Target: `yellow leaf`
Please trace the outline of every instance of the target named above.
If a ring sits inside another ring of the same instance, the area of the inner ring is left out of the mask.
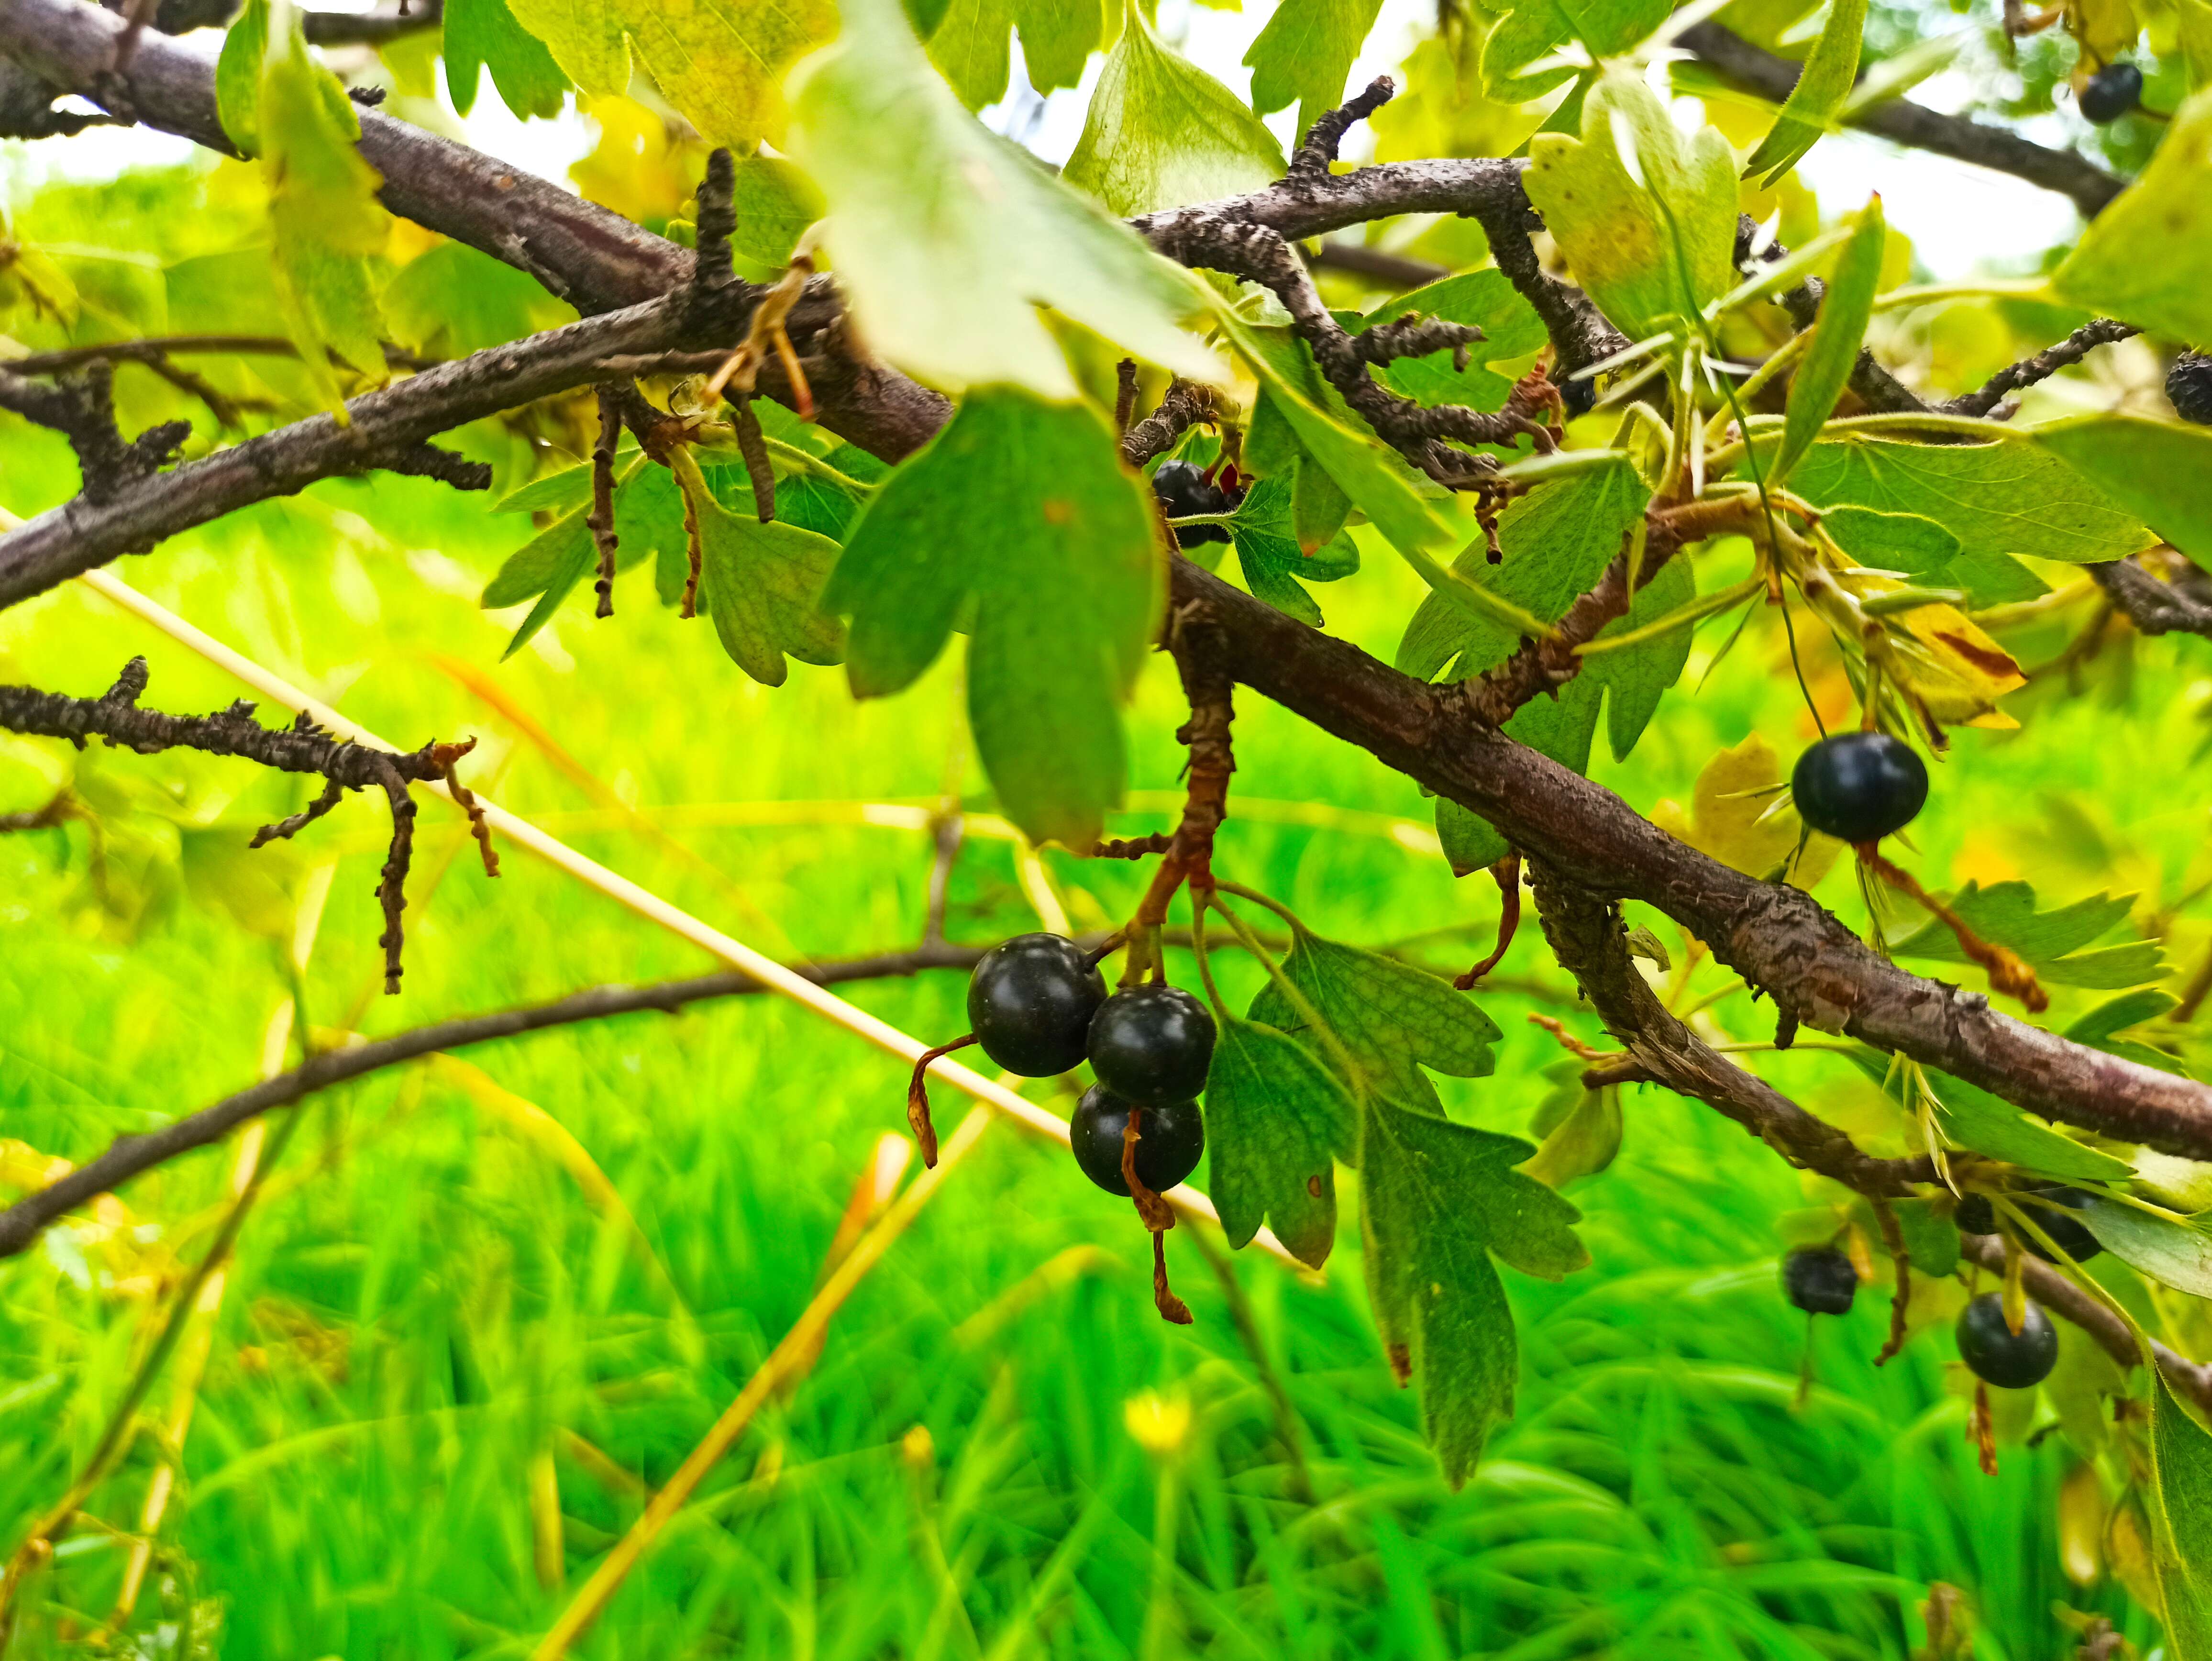
[[[1735,747],[1717,751],[1699,774],[1688,813],[1671,801],[1662,802],[1651,816],[1655,823],[1717,860],[1748,874],[1765,878],[1779,873],[1796,852],[1803,825],[1793,809],[1774,811],[1784,775],[1775,752],[1763,735],[1755,732]],[[1844,843],[1815,833],[1789,872],[1787,880],[1807,890],[1817,885],[1844,850]]]

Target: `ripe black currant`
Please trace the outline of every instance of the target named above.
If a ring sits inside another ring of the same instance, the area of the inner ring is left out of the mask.
[[[1784,1284],[1788,1300],[1796,1307],[1810,1314],[1843,1315],[1851,1308],[1858,1282],[1858,1273],[1846,1253],[1833,1246],[1803,1248],[1789,1253],[1784,1262]]]
[[[1792,774],[1793,797],[1798,814],[1810,828],[1852,844],[1872,843],[1902,828],[1916,816],[1926,800],[1929,782],[1924,764],[1909,745],[1881,732],[1855,732],[1831,736],[1809,747],[1800,757]]]
[[[1186,1100],[1141,1107],[1134,1165],[1139,1181],[1157,1194],[1184,1181],[1196,1167],[1205,1147],[1201,1112],[1196,1102]],[[1125,1129],[1133,1104],[1101,1086],[1094,1086],[1083,1095],[1071,1122],[1071,1146],[1079,1168],[1100,1188],[1125,1197],[1131,1194],[1121,1171]]]
[[[2035,1222],[2075,1262],[2087,1262],[2103,1250],[2094,1233],[2068,1212],[2081,1209],[2088,1197],[2080,1190],[2061,1186],[2045,1186],[2013,1194],[2008,1197],[2026,1208]],[[1966,1233],[1988,1234],[1996,1232],[1995,1211],[1987,1196],[1972,1193],[1961,1201],[1955,1214],[1956,1225]],[[2021,1230],[2021,1244],[2031,1252],[2048,1262],[2058,1261],[2039,1241]]]
[[[1988,1293],[1973,1299],[1960,1314],[1954,1331],[1960,1355],[1969,1368],[1985,1382],[2007,1389],[2027,1389],[2039,1384],[2051,1372],[2057,1356],[2058,1342],[2056,1329],[2039,1305],[2027,1301],[2021,1330],[2015,1335],[2007,1323],[2000,1293]]]
[[[1045,932],[1012,938],[987,952],[974,969],[968,994],[968,1011],[972,1031],[987,1055],[1001,1068],[1024,1076],[1049,1076],[1070,1070],[1084,1059],[1091,1021],[1107,998],[1104,979],[1083,950],[1064,937]]]
[[[2178,355],[2169,370],[2166,383],[2166,393],[2176,411],[2185,420],[2201,424],[2212,424],[2212,354],[2185,350]]]
[[[1243,491],[1232,493],[1208,479],[1199,467],[1187,461],[1172,459],[1160,463],[1153,476],[1153,488],[1170,518],[1231,513],[1243,500]],[[1194,526],[1178,528],[1176,532],[1179,546],[1187,547],[1210,541],[1229,542],[1231,538],[1225,526]]]
[[[1589,413],[1596,402],[1597,390],[1595,377],[1585,377],[1559,380],[1558,384],[1565,411],[1570,417],[1577,417]]]
[[[2136,106],[2144,84],[2142,70],[2132,64],[2117,63],[2107,65],[2092,76],[2079,94],[2077,103],[2081,114],[2093,124],[2104,125],[2114,121]]]
[[[1144,1104],[1186,1101],[1203,1091],[1217,1034],[1214,1021],[1202,1001],[1183,989],[1157,982],[1118,992],[1105,1001],[1091,1022],[1087,1052],[1100,1085],[1126,1099]]]

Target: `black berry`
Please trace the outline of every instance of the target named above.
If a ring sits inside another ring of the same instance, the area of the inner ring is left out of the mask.
[[[2212,425],[2212,354],[2184,350],[2176,356],[2166,377],[2166,392],[2178,415],[2188,422]]]
[[[1037,932],[1008,940],[985,953],[973,971],[967,999],[970,1025],[985,1053],[1000,1067],[1024,1076],[1048,1076],[1069,1071],[1084,1059],[1091,1022],[1108,997],[1103,978],[1079,946],[1060,935]]]
[[[2017,1192],[2008,1196],[2027,1209],[2033,1220],[2075,1262],[2087,1262],[2103,1250],[2094,1235],[2068,1212],[2081,1208],[2088,1197],[2079,1189],[2052,1185]],[[1960,1201],[1954,1218],[1959,1228],[1966,1233],[1988,1234],[1997,1232],[1994,1208],[1986,1195],[1971,1193]],[[2023,1246],[2048,1262],[2058,1261],[2052,1252],[2024,1230],[2019,1231]]]
[[[1847,1254],[1834,1246],[1799,1249],[1788,1254],[1784,1262],[1784,1281],[1786,1297],[1794,1306],[1810,1314],[1842,1315],[1851,1308],[1858,1282],[1858,1274]]]
[[[1802,754],[1792,774],[1794,803],[1803,822],[1813,829],[1852,844],[1872,843],[1902,828],[1917,814],[1928,797],[1929,780],[1924,764],[1909,745],[1881,732],[1854,732],[1825,738]]]
[[[1157,1194],[1183,1182],[1196,1167],[1205,1147],[1201,1112],[1196,1102],[1188,1100],[1141,1107],[1134,1165],[1139,1181]],[[1125,1129],[1133,1104],[1098,1085],[1084,1094],[1071,1121],[1071,1146],[1079,1168],[1099,1187],[1125,1198],[1131,1194],[1121,1171]]]
[[[2001,1293],[1989,1292],[1972,1299],[1960,1316],[1954,1332],[1960,1355],[1971,1370],[1987,1383],[2008,1389],[2029,1389],[2048,1377],[2057,1360],[2058,1342],[2055,1328],[2037,1303],[2026,1302],[2021,1330],[2015,1335],[2006,1322]]]
[[[1215,1023],[1202,1001],[1183,989],[1157,982],[1119,992],[1105,1001],[1090,1024],[1087,1052],[1099,1083],[1124,1099],[1145,1104],[1188,1101],[1203,1091],[1216,1037]]]
[[[1577,379],[1568,379],[1557,383],[1567,414],[1572,417],[1586,414],[1595,406],[1597,392],[1595,377],[1587,376]]]
[[[1170,518],[1231,513],[1243,498],[1241,491],[1232,493],[1207,479],[1201,469],[1188,462],[1173,459],[1161,463],[1153,475],[1153,488]],[[1217,526],[1180,526],[1176,532],[1179,546],[1187,547],[1210,541],[1229,542],[1231,538],[1226,527]]]
[[[2078,106],[2082,115],[2094,124],[2103,125],[2114,121],[2136,106],[2145,82],[2142,70],[2132,64],[2117,63],[2106,66],[2092,76],[2079,94]]]

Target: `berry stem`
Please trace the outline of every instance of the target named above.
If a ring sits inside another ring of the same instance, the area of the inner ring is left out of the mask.
[[[1509,854],[1489,867],[1500,891],[1501,905],[1495,946],[1491,953],[1452,982],[1455,990],[1469,991],[1503,959],[1514,940],[1521,913],[1520,877],[1521,863],[1518,855]]]
[[[1875,843],[1865,843],[1856,849],[1862,862],[1888,884],[1914,899],[1950,929],[1964,953],[1987,971],[1992,990],[2017,998],[2030,1013],[2043,1013],[2049,1006],[2049,997],[2040,986],[2033,970],[2009,948],[1983,940],[1960,916],[1926,891],[1912,875],[1881,855]]]
[[[1899,1353],[1907,1337],[1907,1319],[1911,1293],[1911,1271],[1909,1256],[1900,1223],[1887,1198],[1869,1196],[1869,1201],[1893,1262],[1895,1281],[1887,1340],[1874,1362],[1880,1368]]]
[[[935,1060],[978,1043],[977,1036],[971,1032],[949,1043],[927,1050],[916,1059],[911,1075],[908,1097],[908,1119],[921,1150],[926,1168],[934,1169],[938,1158],[938,1139],[931,1116],[927,1088],[927,1070]]]

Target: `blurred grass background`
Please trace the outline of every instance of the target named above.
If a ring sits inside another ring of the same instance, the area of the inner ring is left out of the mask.
[[[1977,1471],[1947,1335],[1936,1332],[1877,1372],[1885,1298],[1808,1333],[1777,1288],[1778,1219],[1829,1197],[1694,1104],[1635,1092],[1619,1162],[1574,1189],[1595,1265],[1557,1287],[1509,1275],[1522,1342],[1520,1412],[1463,1493],[1442,1487],[1365,1315],[1353,1180],[1327,1276],[1310,1282],[1248,1252],[1216,1275],[1218,1238],[1169,1242],[1194,1327],[1165,1327],[1151,1310],[1143,1232],[1059,1153],[999,1125],[859,1290],[809,1375],[773,1403],[628,1585],[582,1648],[593,1656],[1899,1657],[1915,1652],[1932,1582],[1963,1587],[1994,1661],[2068,1653],[2057,1604],[2106,1613],[2139,1642],[2155,1630],[2092,1560],[2081,1585],[2063,1574],[2056,1494],[2076,1456],[2019,1423],[1994,1480]],[[189,1344],[147,1402],[160,1421],[191,1407],[180,1446],[144,1437],[27,1596],[19,1653],[77,1653],[108,1619],[158,1466],[175,1463],[146,1592],[108,1647],[137,1656],[520,1656],[806,1305],[855,1185],[902,1117],[902,1068],[797,1008],[750,997],[502,1044],[313,1099],[239,1243],[195,1390]],[[954,665],[892,703],[855,707],[834,670],[759,689],[629,575],[610,624],[577,601],[513,661],[475,595],[529,525],[421,482],[377,476],[248,511],[118,569],[163,603],[398,744],[480,734],[465,777],[654,891],[777,956],[824,960],[908,946],[921,936],[933,848],[923,830],[853,823],[865,802],[991,806],[963,737]],[[697,953],[512,849],[495,884],[479,873],[457,815],[425,806],[401,997],[376,997],[382,807],[358,797],[293,843],[245,855],[246,836],[306,796],[248,765],[4,742],[0,812],[38,806],[69,782],[102,820],[100,875],[83,825],[0,839],[0,1174],[15,1185],[250,1083],[291,998],[295,902],[337,861],[298,995],[311,1025],[380,1032],[593,985],[703,971]],[[2203,646],[2124,641],[2020,696],[2021,733],[1963,732],[1913,837],[1929,883],[2028,875],[2046,902],[2118,886],[2185,973],[2201,958],[2204,800],[2179,781],[2206,728]],[[0,1534],[11,1548],[80,1469],[229,1193],[228,1149],[173,1165],[0,1267]],[[1498,901],[1486,879],[1455,884],[1420,835],[1430,810],[1413,785],[1246,694],[1238,703],[1237,788],[1218,865],[1339,938],[1407,948],[1447,973],[1485,946]],[[1641,810],[1682,800],[1714,751],[1760,732],[1787,757],[1814,733],[1768,618],[1696,690],[1727,625],[1714,625],[1636,755],[1593,770]],[[143,652],[155,708],[216,709],[240,688],[76,587],[0,615],[0,678],[90,695]],[[1603,1043],[1529,925],[1481,1001],[1506,1030],[1493,1079],[1438,1081],[1455,1115],[1522,1131],[1565,1056],[1531,1013]],[[1038,925],[1010,843],[971,837],[951,872],[946,932],[979,944]],[[1182,711],[1172,674],[1156,666],[1132,712],[1133,834],[1171,823]],[[1387,656],[1419,587],[1375,546],[1360,577],[1318,592],[1334,628]],[[1770,1076],[1887,1152],[1902,1127],[1839,1056],[1778,1060]],[[852,986],[859,1004],[931,1041],[963,1030],[962,976]],[[1125,917],[1146,872],[1048,852],[1044,868],[1075,928]],[[51,221],[151,246],[131,201],[198,185],[172,175],[41,198]],[[58,445],[10,423],[0,502],[26,514],[66,496],[75,475]],[[2031,664],[2057,655],[2081,611],[2008,637]],[[567,772],[470,681],[553,733],[596,788]],[[1736,997],[1711,1012],[1720,1037],[1766,1038],[1766,1015]],[[1232,998],[1257,985],[1250,964],[1222,954]],[[1810,655],[1815,696],[1840,697],[1832,666]],[[513,473],[516,435],[475,435]],[[2054,1025],[2102,997],[2061,991]],[[1846,871],[1822,895],[1860,916]]]

